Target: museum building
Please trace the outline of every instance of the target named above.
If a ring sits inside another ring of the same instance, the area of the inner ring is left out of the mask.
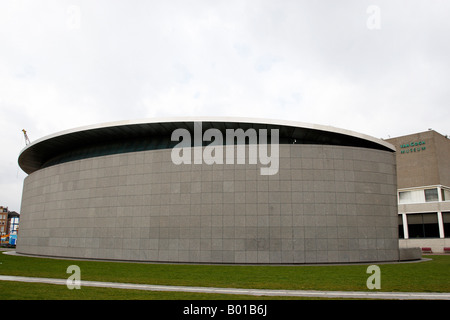
[[[398,214],[400,248],[419,247],[425,252],[441,253],[450,251],[450,139],[431,129],[426,131],[389,139],[387,141],[393,144],[396,148],[398,196]]]
[[[23,254],[77,258],[164,262],[202,263],[280,264],[379,262],[399,260],[396,161],[395,147],[389,142],[351,131],[325,126],[286,121],[223,117],[219,118],[179,118],[113,122],[72,129],[46,136],[27,145],[19,155],[19,166],[29,175],[24,179],[19,236],[16,251]],[[421,137],[413,141],[425,141],[427,149],[416,154],[423,156],[433,152],[429,138]],[[448,197],[448,192],[438,185],[438,197]],[[423,185],[436,185],[447,180],[432,181]],[[405,184],[404,188],[418,185]],[[443,213],[439,219],[447,219]],[[415,156],[410,153],[401,156]]]

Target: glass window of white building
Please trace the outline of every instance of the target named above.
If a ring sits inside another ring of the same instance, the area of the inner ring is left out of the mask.
[[[437,188],[432,188],[434,189],[426,189],[424,190],[425,194],[425,201],[428,202],[438,201],[439,200],[438,196],[438,192]]]
[[[444,231],[445,238],[450,238],[450,212],[442,212],[443,223]]]
[[[416,203],[421,203],[425,202],[425,197],[423,191],[424,190],[413,190],[409,191],[400,191],[399,194],[399,204]]]
[[[442,188],[441,191],[442,201],[450,201],[450,189],[444,188]]]
[[[408,214],[407,217],[408,228],[409,238],[439,238],[439,230],[437,213],[419,213],[415,214]]]

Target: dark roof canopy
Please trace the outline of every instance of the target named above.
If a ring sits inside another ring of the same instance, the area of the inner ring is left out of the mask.
[[[241,128],[245,131],[250,128],[259,129],[275,129],[279,130],[280,143],[288,143],[353,146],[383,150],[394,152],[395,148],[385,141],[351,131],[325,126],[286,121],[253,119],[249,118],[172,118],[168,119],[151,119],[135,121],[123,121],[89,126],[67,130],[44,137],[28,145],[22,150],[18,160],[20,167],[28,174],[45,167],[63,162],[107,154],[145,150],[170,148],[175,145],[170,139],[172,132],[179,128],[184,128],[193,133],[195,122],[201,122],[203,132],[210,128],[216,128],[222,131]]]

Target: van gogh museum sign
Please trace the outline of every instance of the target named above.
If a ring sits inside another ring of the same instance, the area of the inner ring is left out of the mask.
[[[418,141],[414,142],[412,142],[405,144],[403,144],[399,147],[403,150],[401,150],[401,154],[409,153],[418,152],[426,150],[425,141]]]

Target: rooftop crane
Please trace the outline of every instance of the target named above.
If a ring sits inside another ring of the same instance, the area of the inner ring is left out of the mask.
[[[24,133],[25,143],[27,145],[31,143],[28,137],[27,133],[25,129],[22,129],[23,133]]]

